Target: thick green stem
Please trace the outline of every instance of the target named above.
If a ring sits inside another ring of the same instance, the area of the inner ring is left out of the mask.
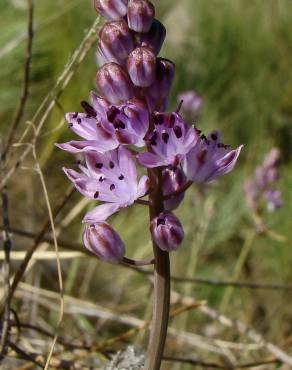
[[[149,342],[145,362],[144,370],[158,370],[160,369],[167,333],[169,315],[170,299],[170,272],[169,253],[162,251],[153,241],[153,248],[155,260],[154,271],[154,295],[153,314]],[[154,170],[149,170],[149,175],[151,182],[151,186],[154,190],[150,195],[150,221],[157,216],[164,210],[162,185],[161,180],[161,169],[156,169]]]

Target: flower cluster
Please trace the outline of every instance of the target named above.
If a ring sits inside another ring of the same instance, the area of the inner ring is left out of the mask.
[[[255,175],[253,180],[249,180],[245,182],[244,187],[246,198],[247,203],[252,212],[256,214],[260,214],[262,207],[262,203],[265,203],[266,207],[269,212],[272,212],[281,207],[282,207],[283,203],[280,191],[276,188],[279,177],[280,152],[277,148],[273,148],[266,156],[261,166],[258,166],[255,171]]]
[[[233,150],[219,141],[219,132],[212,132],[207,138],[194,126],[189,126],[178,112],[165,113],[175,70],[174,63],[158,56],[166,35],[165,27],[155,18],[155,8],[149,0],[95,0],[94,4],[97,11],[108,20],[100,31],[97,49],[97,59],[100,65],[96,75],[96,84],[99,94],[90,92],[90,102],[80,102],[84,112],[72,112],[65,115],[69,128],[82,139],[56,145],[60,148],[73,154],[82,153],[84,160],[78,164],[79,170],[64,169],[66,175],[83,196],[102,203],[86,214],[83,220],[85,224],[84,245],[93,253],[102,259],[111,263],[121,261],[125,253],[125,247],[119,236],[107,222],[108,218],[115,213],[138,202],[152,206],[151,202],[140,199],[153,191],[158,182],[152,181],[145,175],[138,179],[136,167],[137,163],[148,169],[148,173],[160,172],[161,176],[164,211],[151,220],[150,229],[153,241],[164,251],[174,251],[181,245],[184,235],[181,223],[171,211],[178,207],[184,197],[184,192],[192,182],[207,182],[232,170],[240,153],[241,146]]]

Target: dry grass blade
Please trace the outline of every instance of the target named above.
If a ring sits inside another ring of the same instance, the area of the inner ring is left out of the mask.
[[[80,45],[73,54],[58,79],[54,87],[45,98],[37,111],[31,121],[32,123],[39,122],[35,129],[34,136],[34,140],[36,140],[40,133],[46,121],[48,116],[56,104],[56,99],[58,99],[74,75],[75,71],[80,65],[93,45],[97,38],[97,32],[101,18],[98,17],[90,28]],[[32,146],[28,145],[18,157],[17,161],[6,174],[0,183],[0,191],[9,179],[15,172],[26,158],[32,152]],[[22,143],[24,139],[32,129],[32,125],[28,125],[18,143]]]
[[[50,218],[45,221],[45,222],[36,237],[33,244],[27,252],[25,257],[20,266],[15,274],[11,287],[9,298],[10,299],[12,298],[16,289],[24,274],[33,254],[38,247],[44,236],[48,230],[50,226]],[[54,208],[53,214],[54,218],[56,218],[73,194],[75,190],[73,187],[70,187],[61,203]],[[3,309],[3,298],[1,302],[2,305],[1,310]]]
[[[55,344],[57,342],[58,334],[62,321],[64,313],[64,301],[63,297],[64,293],[63,283],[62,272],[59,253],[58,246],[56,231],[54,221],[54,217],[51,206],[49,198],[48,192],[43,173],[37,158],[35,147],[33,147],[33,154],[36,165],[36,169],[39,175],[43,190],[48,212],[49,216],[50,226],[52,230],[54,244],[56,255],[57,267],[59,284],[60,292],[60,309],[58,322],[57,327],[56,334],[53,340],[51,347],[44,369],[47,370],[49,367],[50,362],[52,357]]]
[[[281,362],[280,361],[276,359],[260,361],[237,365],[234,367],[228,367],[225,365],[221,365],[221,364],[202,361],[189,358],[181,358],[170,356],[164,356],[164,361],[171,362],[177,362],[183,364],[188,364],[195,367],[199,366],[203,368],[212,369],[236,370],[251,368],[260,367],[268,365],[274,365],[281,364]]]
[[[41,252],[37,252],[32,256],[32,260],[40,260],[38,261],[44,260],[42,261],[49,260],[55,260],[56,258],[56,252],[52,251],[39,251]],[[78,258],[85,258],[86,254],[85,253],[77,252],[73,252],[67,251],[69,252],[59,252],[59,256],[60,260],[66,260]],[[26,253],[21,251],[19,252],[12,252],[10,255],[10,260],[15,261],[22,261],[25,257]],[[6,258],[4,252],[0,252],[0,261],[2,261]],[[59,242],[58,244],[60,246],[61,246]]]
[[[5,304],[3,317],[1,319],[2,328],[1,329],[0,352],[0,361],[6,353],[6,344],[9,333],[9,327],[10,305],[11,300],[10,297],[10,256],[12,247],[12,243],[10,235],[9,206],[8,195],[6,187],[4,187],[1,192],[2,209],[3,227],[3,264],[2,268],[3,276],[4,290],[4,294]],[[4,159],[1,152],[0,155],[0,172],[1,176],[4,164]]]
[[[132,337],[139,332],[146,329],[151,322],[145,321],[133,316],[120,313],[102,306],[85,300],[78,299],[64,294],[64,313],[72,315],[82,315],[90,317],[97,317],[101,319],[111,321],[132,327],[133,328],[103,343],[96,344],[92,344],[91,349],[103,349],[121,341]],[[178,341],[203,350],[219,354],[225,356],[225,349],[229,348],[234,350],[234,344],[230,342],[224,342],[225,346],[223,349],[221,346],[221,342],[214,339],[188,332],[180,331],[174,328],[170,327],[168,333]],[[24,283],[20,283],[19,288],[16,293],[17,297],[22,298],[28,294],[32,293],[31,300],[37,300],[39,304],[48,309],[58,311],[57,300],[58,302],[58,293],[35,287]],[[184,305],[170,314],[172,318],[193,309],[199,309],[206,302],[194,302],[190,304]],[[243,345],[236,348],[236,349],[242,351],[259,349],[256,345]]]
[[[5,158],[8,153],[11,145],[13,141],[18,127],[20,123],[24,113],[25,107],[29,94],[29,84],[30,74],[32,55],[32,50],[34,31],[33,32],[34,22],[34,4],[33,0],[27,0],[28,6],[28,21],[27,40],[26,57],[24,65],[24,74],[22,88],[21,96],[18,108],[17,107],[16,113],[10,128],[6,145],[4,152]]]
[[[256,343],[264,348],[268,351],[279,360],[283,363],[292,366],[292,357],[285,352],[274,344],[268,341],[259,333],[253,329],[249,327],[239,320],[235,320],[231,319],[225,315],[221,314],[216,310],[205,305],[198,308],[201,312],[224,325],[235,330],[241,334],[249,338]],[[197,301],[191,297],[184,297],[176,292],[172,292],[172,297],[178,301],[182,303],[187,304],[195,303]]]

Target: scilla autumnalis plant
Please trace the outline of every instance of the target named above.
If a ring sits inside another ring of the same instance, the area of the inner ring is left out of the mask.
[[[85,159],[78,164],[79,170],[64,169],[65,174],[82,195],[100,203],[83,218],[85,228],[83,239],[85,247],[104,261],[112,263],[126,262],[140,264],[144,263],[125,258],[126,247],[120,237],[108,222],[109,217],[124,208],[140,203],[149,207],[149,227],[153,243],[154,261],[154,296],[153,317],[148,348],[145,359],[145,370],[160,369],[167,333],[170,299],[170,275],[169,252],[178,250],[184,238],[183,227],[179,220],[172,212],[183,200],[185,191],[195,182],[204,183],[230,172],[234,167],[242,147],[233,150],[220,142],[219,134],[216,130],[206,137],[196,127],[187,125],[178,112],[166,112],[170,92],[175,73],[175,63],[158,56],[166,35],[166,30],[162,23],[155,18],[155,8],[149,0],[94,0],[94,7],[107,20],[100,32],[96,55],[100,67],[96,75],[96,83],[98,94],[90,92],[90,102],[81,102],[83,112],[68,113],[66,117],[70,129],[82,139],[56,145],[60,148],[71,153],[82,153]],[[138,179],[136,168],[139,164],[147,170],[147,174]]]

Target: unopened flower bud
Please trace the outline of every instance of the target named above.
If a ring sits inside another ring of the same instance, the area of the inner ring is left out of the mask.
[[[163,191],[163,195],[167,197],[174,193],[179,192],[186,183],[186,177],[183,171],[178,167],[172,168],[167,168],[163,171],[162,175]],[[181,193],[170,198],[164,201],[164,205],[166,210],[171,211],[177,208],[184,199],[184,192]]]
[[[128,20],[129,28],[137,32],[143,33],[148,32],[151,26],[153,19],[155,15],[155,9],[153,5],[150,1],[146,0],[129,0],[128,5]]]
[[[154,19],[151,26],[150,30],[146,33],[142,33],[141,36],[140,41],[142,46],[146,46],[151,47],[154,51],[156,55],[158,55],[160,51],[166,36],[166,30],[162,23],[156,19]]]
[[[169,98],[167,97],[161,98],[163,99],[157,99],[153,97],[149,94],[146,94],[145,98],[150,112],[156,111],[160,111],[165,112],[167,109],[169,105]]]
[[[156,99],[161,99],[168,96],[169,94],[174,77],[175,69],[175,65],[171,61],[162,58],[158,58],[156,65],[156,74],[154,82],[148,89],[147,91],[149,95]]]
[[[170,212],[161,212],[159,216],[155,218],[151,221],[150,228],[153,240],[159,247],[161,249],[168,252],[173,251],[178,249],[182,242],[184,238],[184,233],[183,228],[179,220],[175,215]]]
[[[120,104],[132,98],[133,96],[133,86],[127,73],[121,66],[115,63],[107,63],[98,70],[96,77],[96,83],[99,90],[102,96],[112,104]]]
[[[108,223],[104,222],[99,222],[99,223],[88,225],[86,227],[83,236],[83,241],[86,248],[102,260],[111,263],[119,263],[123,259],[125,252],[125,247],[123,242],[119,236],[115,231]]]
[[[119,21],[111,22],[105,24],[101,30],[99,34],[99,41],[98,45],[99,53],[102,57],[104,61],[109,62],[115,62],[123,65],[126,61],[129,54],[134,48],[133,38],[131,32],[128,27],[124,20]]]
[[[150,48],[146,47],[139,47],[134,50],[129,56],[127,62],[127,66],[128,72],[132,81],[136,86],[143,87],[147,87],[151,85],[154,81],[156,72],[156,56]]]
[[[101,15],[110,20],[118,20],[122,18],[126,15],[127,11],[127,0],[94,0],[94,4],[95,8]]]

